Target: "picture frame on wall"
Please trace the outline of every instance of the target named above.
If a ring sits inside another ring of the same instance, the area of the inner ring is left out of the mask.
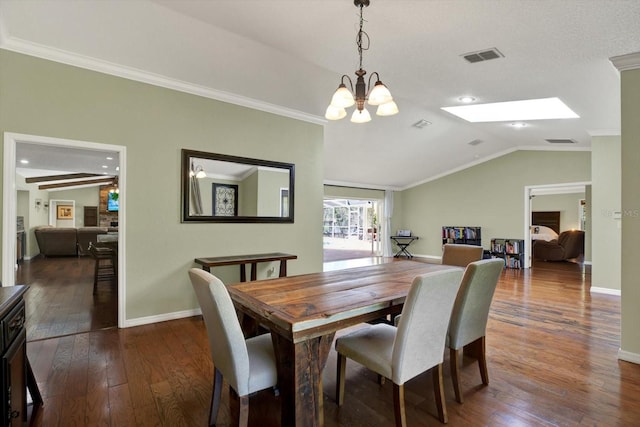
[[[69,220],[73,219],[73,207],[71,206],[57,206],[57,219],[65,220]]]
[[[238,185],[213,183],[212,194],[213,209],[212,211],[214,216],[238,216]]]

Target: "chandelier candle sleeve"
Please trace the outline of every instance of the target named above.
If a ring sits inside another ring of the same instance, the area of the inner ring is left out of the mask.
[[[357,35],[357,44],[359,56],[359,68],[355,73],[357,78],[354,92],[352,79],[347,75],[342,75],[340,85],[334,94],[324,116],[329,120],[339,120],[346,117],[346,109],[356,104],[356,108],[352,114],[351,121],[355,123],[365,123],[371,120],[370,114],[365,107],[365,102],[372,106],[379,106],[376,112],[377,116],[389,116],[397,114],[399,110],[389,90],[382,82],[378,73],[372,72],[366,84],[364,76],[368,73],[362,67],[363,50],[369,50],[370,40],[368,34],[363,31],[363,8],[369,5],[370,0],[354,0],[355,6],[360,8],[360,28]],[[376,77],[375,83],[372,88],[372,77]],[[366,47],[362,46],[366,41]]]

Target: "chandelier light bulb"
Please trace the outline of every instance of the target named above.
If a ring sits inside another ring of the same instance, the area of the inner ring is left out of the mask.
[[[331,120],[339,120],[345,117],[346,117],[347,113],[345,109],[344,108],[336,107],[332,105],[329,105],[326,110],[325,117],[326,119]]]
[[[331,106],[339,108],[347,108],[355,104],[355,100],[353,94],[349,90],[342,82],[334,94],[331,101]]]
[[[389,101],[389,102],[379,105],[376,112],[376,115],[381,116],[391,116],[396,114],[400,111],[399,110],[395,102],[393,101]]]
[[[368,98],[368,103],[373,106],[378,106],[385,103],[393,101],[393,99],[388,89],[382,82],[378,80],[375,84],[374,88],[371,91]]]
[[[370,114],[366,108],[361,109],[363,110],[357,110],[359,109],[354,110],[354,111],[351,118],[351,122],[356,123],[365,123],[371,121],[371,117]]]

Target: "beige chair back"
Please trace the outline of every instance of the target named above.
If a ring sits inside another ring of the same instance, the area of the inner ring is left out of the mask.
[[[490,306],[500,275],[503,271],[504,263],[503,259],[488,259],[470,263],[466,268],[454,306],[449,327],[449,348],[457,349],[472,342],[485,335]]]
[[[210,273],[200,269],[194,268],[189,270],[189,275],[199,303],[206,326],[213,363],[231,387],[241,396],[249,394],[249,380],[250,368],[248,351],[241,327],[239,323],[233,303],[224,284],[216,277]]]
[[[445,345],[445,340],[454,301],[458,292],[463,271],[459,269],[433,272],[416,277],[413,282],[403,308],[402,315],[399,322],[392,355],[392,381],[396,384],[403,384],[408,380],[442,362]]]
[[[465,267],[470,263],[476,261],[481,260],[483,255],[483,247],[479,246],[462,244],[454,244],[446,243],[443,249],[442,264],[456,266]]]

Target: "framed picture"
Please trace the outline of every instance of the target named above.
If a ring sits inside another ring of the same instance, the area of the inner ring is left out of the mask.
[[[213,198],[213,209],[212,211],[214,216],[238,216],[238,185],[220,184],[213,183],[212,200]]]
[[[57,219],[59,219],[68,220],[73,219],[73,207],[71,206],[57,206]]]

